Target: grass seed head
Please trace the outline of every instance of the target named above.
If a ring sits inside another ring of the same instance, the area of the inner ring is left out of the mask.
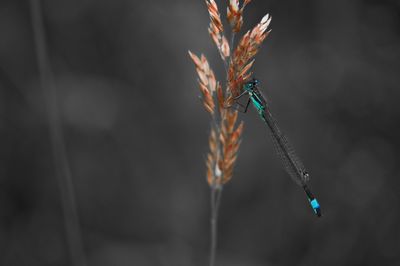
[[[230,46],[224,34],[224,30],[217,4],[214,0],[205,0],[209,14],[210,20],[208,31],[220,54],[227,67],[227,87],[225,92],[220,84],[217,80],[204,54],[199,57],[189,51],[189,55],[194,63],[198,76],[199,87],[202,94],[203,104],[206,110],[212,115],[213,123],[209,138],[209,151],[206,162],[207,170],[207,181],[210,186],[216,188],[220,187],[231,180],[235,163],[237,159],[243,130],[243,122],[240,122],[237,126],[238,112],[225,108],[234,104],[234,97],[238,96],[244,83],[249,80],[252,74],[251,69],[254,63],[254,58],[258,51],[260,46],[269,33],[268,28],[272,19],[267,13],[253,29],[246,32],[239,41],[236,48]],[[227,11],[227,19],[231,27],[233,36],[240,31],[243,24],[243,13],[244,9],[252,0],[244,0],[240,6],[240,0],[229,0]]]

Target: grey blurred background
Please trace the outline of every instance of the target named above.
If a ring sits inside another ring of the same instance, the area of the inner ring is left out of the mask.
[[[218,266],[304,265],[400,265],[399,164],[400,74],[400,1],[345,1],[309,0],[301,1],[255,0],[246,8],[244,29],[249,29],[267,12],[272,15],[272,32],[258,54],[254,69],[263,91],[269,98],[272,110],[311,174],[310,186],[320,201],[324,216],[318,220],[308,205],[304,192],[291,181],[276,158],[268,132],[253,110],[240,116],[245,122],[242,145],[232,181],[224,189],[219,223]],[[187,54],[188,48],[197,54],[203,52],[220,78],[224,77],[223,66],[207,32],[209,20],[204,1],[190,0],[161,1],[92,0],[53,1],[42,1],[49,56],[55,77],[60,115],[75,194],[87,265],[105,266],[148,265],[194,266],[207,265],[209,242],[209,189],[205,181],[205,160],[210,118],[199,101],[194,67]],[[51,146],[44,96],[39,82],[29,3],[21,0],[1,0],[0,8],[0,266],[73,265],[68,250],[60,193]],[[226,1],[217,1],[221,10],[225,10]]]

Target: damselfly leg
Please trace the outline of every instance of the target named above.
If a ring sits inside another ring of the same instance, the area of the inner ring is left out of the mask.
[[[246,94],[248,94],[248,90],[247,92],[246,90],[241,93],[241,94],[236,97],[234,97],[234,100],[236,100],[240,98]]]
[[[247,101],[246,105],[244,105],[237,101],[235,102],[237,106],[242,106],[240,107],[245,108],[243,110],[235,109],[243,113],[246,113],[248,109],[250,102],[250,100],[251,102],[250,97]]]
[[[225,108],[229,108],[234,107],[234,109],[242,113],[246,113],[247,111],[251,100],[250,97],[248,98],[246,103],[245,105],[239,102],[238,99],[245,95],[248,92],[245,92],[240,95],[234,98],[234,103],[232,105],[226,106],[225,107]],[[242,110],[239,109],[238,106],[242,107]]]

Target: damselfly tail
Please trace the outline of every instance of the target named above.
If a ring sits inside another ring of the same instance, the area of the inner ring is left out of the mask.
[[[296,154],[294,149],[286,137],[281,131],[278,126],[276,121],[269,112],[269,110],[266,110],[259,113],[262,118],[271,129],[271,136],[274,146],[275,150],[283,165],[286,171],[289,175],[295,182],[297,184],[302,187],[306,193],[309,202],[315,214],[319,217],[322,215],[320,206],[317,200],[313,195],[305,183],[309,180],[309,176],[303,164],[300,159]]]
[[[311,206],[312,207],[315,214],[319,217],[323,216],[322,215],[320,206],[317,200],[311,192],[307,186],[308,185],[303,185],[303,188],[306,194]]]

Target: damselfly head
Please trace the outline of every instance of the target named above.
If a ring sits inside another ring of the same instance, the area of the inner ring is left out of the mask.
[[[258,85],[259,81],[257,79],[253,78],[253,79],[249,81],[246,84],[245,82],[244,89],[247,91],[251,91]]]

